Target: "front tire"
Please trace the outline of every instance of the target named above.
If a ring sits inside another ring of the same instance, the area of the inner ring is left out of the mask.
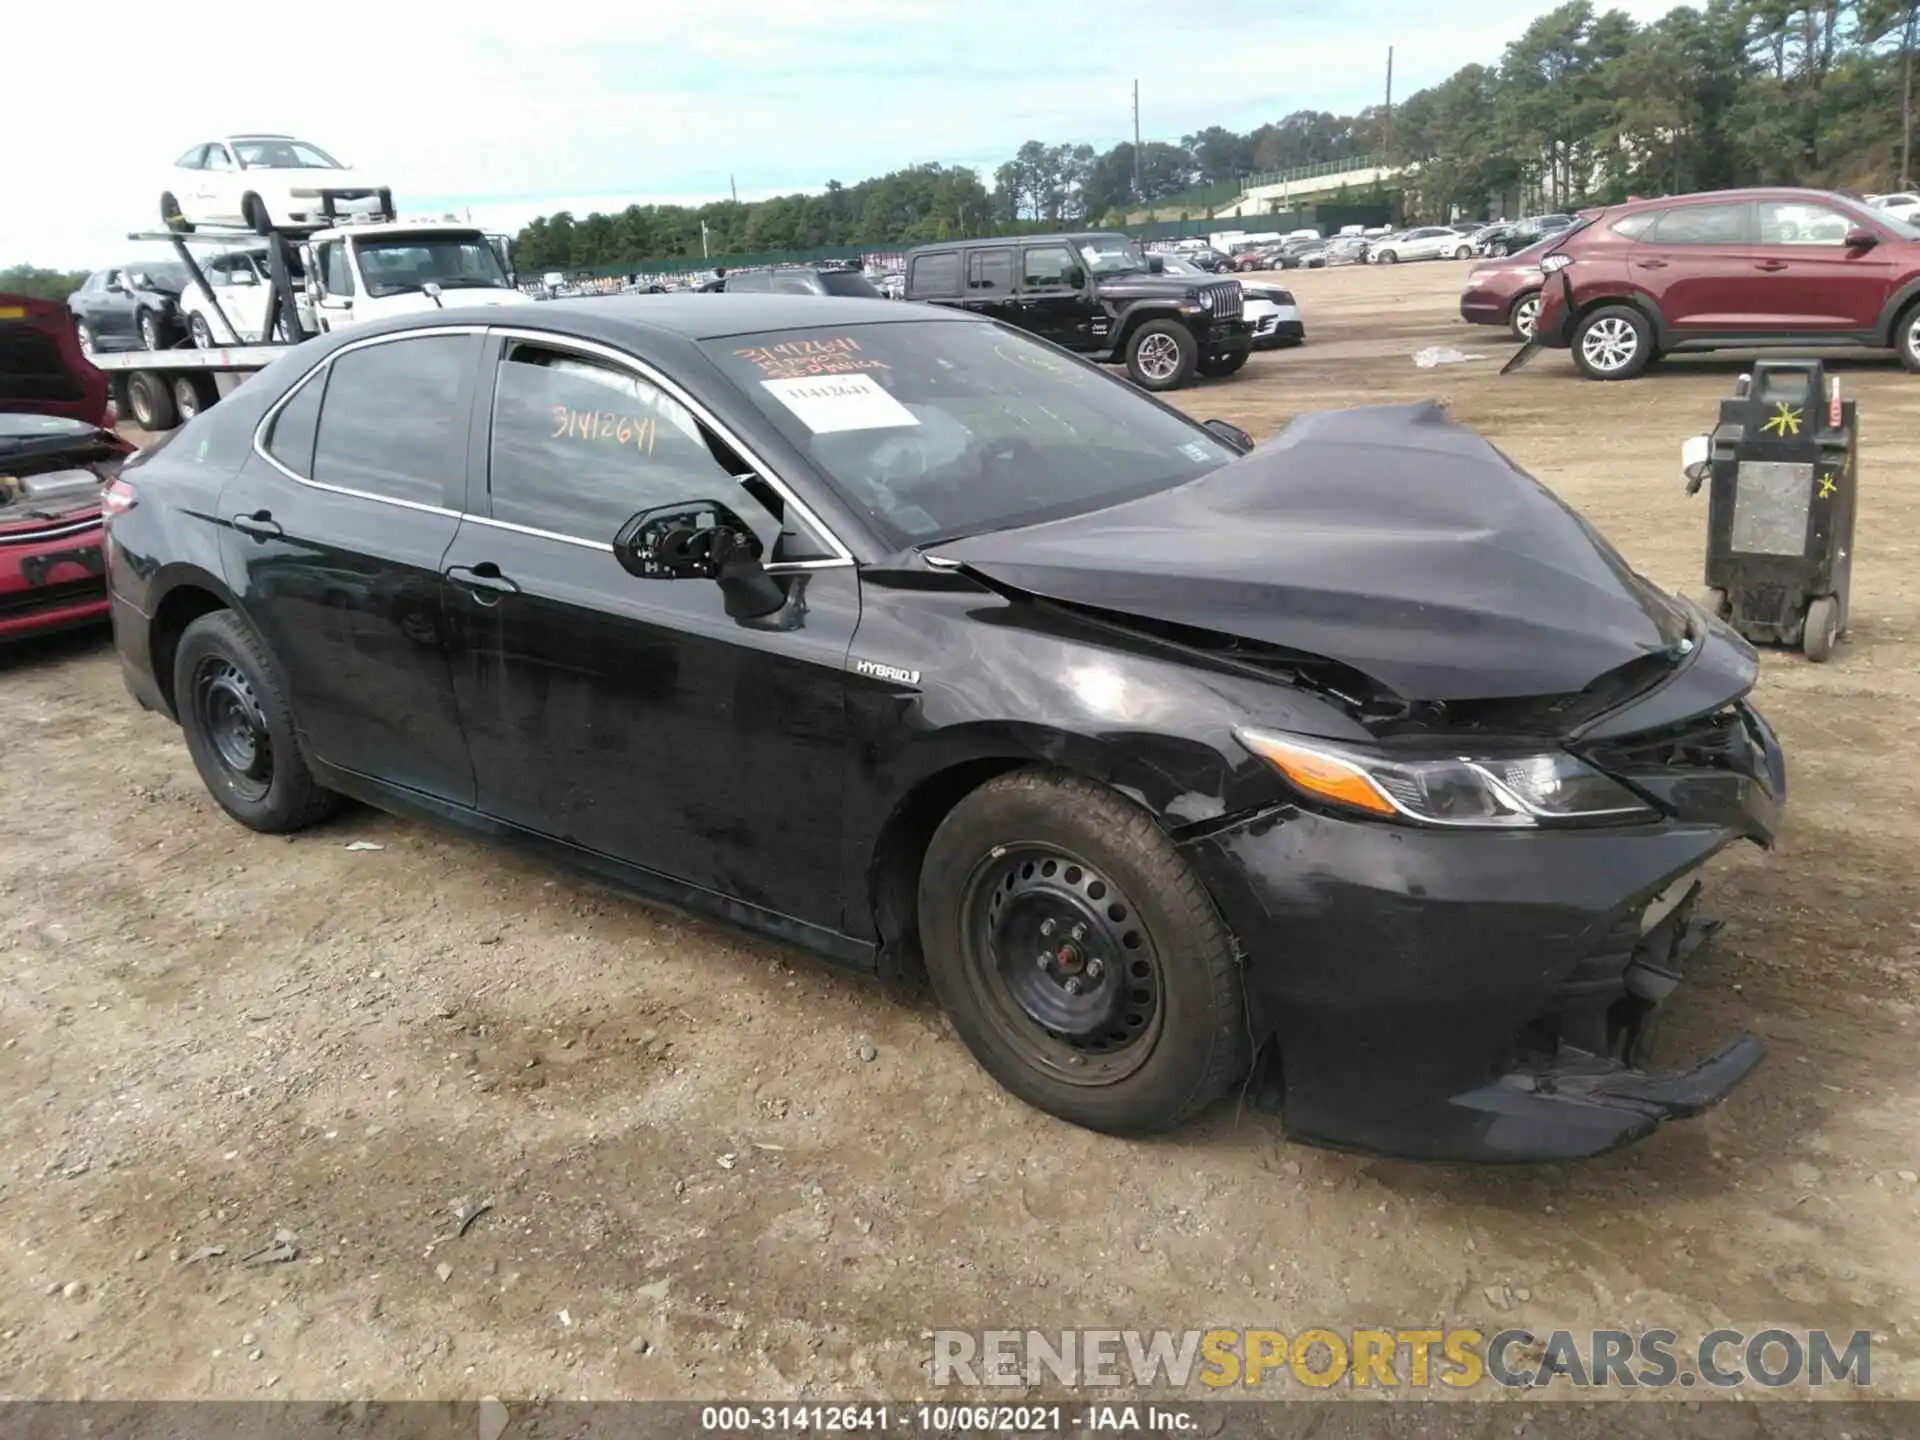
[[[1198,362],[1198,346],[1188,328],[1174,321],[1154,320],[1142,324],[1129,339],[1127,347],[1127,368],[1134,382],[1146,390],[1158,392],[1176,389],[1190,382]]]
[[[1391,265],[1398,263],[1398,257],[1396,252],[1390,249],[1378,252],[1377,263]]]
[[[249,625],[232,610],[219,610],[198,618],[184,632],[177,648],[173,678],[175,704],[193,761],[213,798],[240,824],[261,833],[287,833],[311,826],[338,807],[339,796],[318,786],[304,760],[294,717],[272,659]]]
[[[1457,260],[1466,260],[1472,257],[1472,250],[1470,245],[1461,245],[1453,251],[1453,257]]]
[[[1915,304],[1898,319],[1895,337],[1895,347],[1904,368],[1911,372],[1920,372],[1920,304]]]
[[[961,801],[936,830],[923,864],[919,889],[919,918],[930,981],[962,1040],[986,1070],[1019,1099],[1069,1122],[1111,1134],[1142,1134],[1178,1126],[1223,1094],[1245,1072],[1250,1056],[1241,985],[1232,939],[1202,883],[1150,815],[1108,788],[1063,772],[1032,767],[991,780]]]
[[[1576,365],[1585,377],[1598,380],[1628,380],[1641,374],[1653,358],[1653,337],[1651,327],[1639,310],[1627,305],[1608,305],[1597,308],[1582,318],[1575,329],[1572,348]]]
[[[256,233],[263,236],[270,235],[273,228],[270,215],[264,203],[257,194],[250,192],[243,197],[242,212],[247,225]]]
[[[76,339],[83,356],[90,361],[99,353],[97,334],[89,322],[82,319],[76,321]]]
[[[190,318],[190,333],[193,345],[198,349],[208,349],[215,348],[215,342],[212,336],[209,323],[204,315],[196,312]]]
[[[160,200],[160,209],[163,228],[179,233],[192,233],[195,229],[194,224],[186,220],[174,195],[170,192],[164,192]]]
[[[1809,660],[1815,663],[1823,663],[1829,659],[1841,633],[1841,619],[1838,601],[1834,596],[1821,596],[1809,603],[1804,622],[1802,644],[1803,651]]]
[[[163,337],[159,319],[151,310],[143,308],[139,311],[136,323],[138,335],[143,348],[151,353],[163,349]]]

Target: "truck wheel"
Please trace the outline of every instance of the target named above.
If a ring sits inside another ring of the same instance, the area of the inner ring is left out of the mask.
[[[1576,366],[1588,379],[1621,380],[1634,378],[1644,371],[1653,357],[1653,339],[1650,326],[1640,311],[1628,305],[1608,305],[1597,308],[1582,318],[1575,330],[1572,345]]]
[[[264,236],[272,233],[272,225],[270,216],[264,203],[257,194],[250,192],[243,197],[242,206],[242,213],[247,225],[257,233]]]
[[[1127,368],[1134,381],[1144,389],[1157,392],[1179,388],[1191,379],[1198,361],[1198,348],[1191,332],[1183,324],[1168,320],[1153,320],[1142,324],[1129,339],[1127,347]]]
[[[1523,295],[1516,300],[1510,310],[1508,320],[1509,329],[1514,338],[1524,344],[1532,340],[1540,304],[1540,292],[1534,291]]]
[[[936,829],[922,867],[917,908],[930,981],[957,1032],[982,1066],[1013,1094],[1039,1109],[1088,1128],[1118,1134],[1142,1134],[1178,1125],[1226,1092],[1250,1063],[1241,982],[1231,936],[1199,878],[1148,813],[1103,785],[1059,771],[1031,767],[995,778],[963,799]]]
[[[148,431],[161,432],[174,428],[179,421],[172,396],[167,386],[151,372],[137,371],[129,375],[127,384],[129,409],[135,424]]]
[[[1837,598],[1830,596],[1821,596],[1808,605],[1803,631],[1803,650],[1809,660],[1816,663],[1822,663],[1829,659],[1840,634],[1840,613]]]
[[[171,387],[171,395],[178,415],[182,423],[189,421],[218,400],[217,386],[211,375],[200,373],[183,373],[175,378]]]
[[[170,192],[164,192],[159,201],[163,228],[180,233],[193,233],[195,226],[186,220],[180,210],[176,197]]]
[[[252,629],[234,611],[221,609],[203,616],[187,627],[178,644],[173,674],[174,694],[189,752],[210,794],[233,819],[262,833],[287,833],[308,827],[338,807],[339,797],[317,785],[302,755],[296,721],[269,653]]]
[[[1199,367],[1200,373],[1212,377],[1232,376],[1245,366],[1249,357],[1249,351],[1236,351],[1227,354],[1214,356],[1200,362]]]

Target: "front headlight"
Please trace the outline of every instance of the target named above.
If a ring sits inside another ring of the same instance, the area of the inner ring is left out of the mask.
[[[1546,751],[1533,754],[1405,758],[1317,741],[1306,742],[1275,732],[1238,728],[1235,736],[1250,752],[1267,761],[1297,789],[1317,800],[1384,819],[1438,826],[1480,828],[1527,828],[1547,824],[1615,823],[1654,817],[1655,812],[1621,785],[1564,751]]]
[[[1208,292],[1202,292],[1197,296],[1198,302],[1202,308],[1210,310],[1213,306],[1214,302],[1214,298],[1212,294]]]

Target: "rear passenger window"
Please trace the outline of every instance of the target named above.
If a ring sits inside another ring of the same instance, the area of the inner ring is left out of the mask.
[[[383,498],[443,507],[447,483],[460,477],[465,464],[466,416],[457,409],[472,350],[468,336],[429,336],[381,343],[339,353],[332,360],[315,441],[312,476],[315,481]]]
[[[809,283],[810,275],[798,272],[776,273],[773,277],[772,289],[777,293],[792,294],[816,294],[815,288]]]
[[[739,486],[727,469],[715,459],[693,414],[668,394],[623,369],[532,344],[515,344],[497,371],[488,479],[494,519],[556,534],[608,543],[627,520],[643,509],[675,502],[733,497]]]
[[[764,293],[770,289],[770,281],[767,272],[739,272],[725,277],[724,290],[728,293]]]
[[[1748,206],[1744,203],[1684,206],[1664,211],[1650,233],[1653,243],[1666,245],[1721,245],[1746,243]]]
[[[976,293],[1005,293],[1012,289],[1013,266],[1011,249],[991,249],[972,251],[969,256],[968,289]]]
[[[908,289],[915,294],[938,295],[955,295],[961,293],[961,272],[960,257],[957,252],[937,252],[912,257]]]
[[[304,381],[280,410],[271,427],[266,446],[268,453],[286,468],[302,478],[311,478],[318,420],[327,379],[326,366],[322,367]]]

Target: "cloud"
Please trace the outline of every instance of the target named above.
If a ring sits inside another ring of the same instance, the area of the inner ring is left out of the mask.
[[[573,0],[547,7],[439,7],[403,0],[368,7],[252,7],[240,23],[109,0],[87,8],[87,32],[116,41],[88,46],[82,76],[75,75],[72,17],[45,5],[9,18],[9,115],[36,117],[0,139],[7,194],[0,210],[0,264],[95,265],[127,255],[126,232],[157,225],[157,199],[172,159],[194,141],[257,126],[306,136],[392,186],[403,210],[467,206],[513,226],[542,211],[719,198],[736,182],[743,199],[864,177],[925,160],[964,164],[1009,154],[1028,137],[1109,145],[1131,133],[1131,84],[1140,80],[1143,134],[1167,139],[1216,123],[1243,130],[1301,107],[1349,111],[1383,97],[1387,45],[1396,46],[1396,94],[1404,96],[1472,61],[1488,61],[1552,0],[1519,0],[1499,12],[1505,34],[1464,19],[1457,0],[1355,0],[1332,8],[1294,0],[1104,0],[1088,7],[1038,7],[1026,0],[653,0]],[[1668,5],[1629,0],[1628,11],[1651,19]]]

